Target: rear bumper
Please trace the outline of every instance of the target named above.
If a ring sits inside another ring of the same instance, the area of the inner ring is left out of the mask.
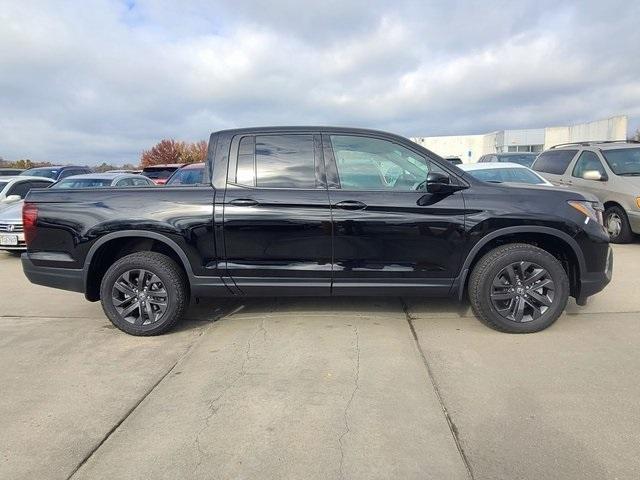
[[[591,296],[603,290],[611,281],[613,268],[613,250],[609,247],[604,271],[600,272],[584,272],[580,279],[580,293],[577,299],[578,304],[583,305],[586,301],[587,297]]]
[[[22,253],[21,258],[24,273],[30,282],[36,284],[66,290],[77,292],[84,293],[84,285],[83,270],[79,269],[52,267],[36,266],[31,260],[28,253]]]

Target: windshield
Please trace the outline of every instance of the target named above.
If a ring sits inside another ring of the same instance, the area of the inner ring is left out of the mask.
[[[151,179],[165,179],[169,178],[176,169],[175,167],[168,167],[166,168],[151,168],[143,170],[143,175]]]
[[[627,149],[620,149],[605,151],[602,152],[610,168],[616,175],[627,176],[640,176],[640,148],[629,148]]]
[[[199,168],[186,168],[178,170],[174,173],[168,181],[166,185],[188,185],[199,184],[203,182],[204,167]]]
[[[59,169],[53,168],[35,168],[24,171],[19,175],[28,176],[44,177],[46,178],[55,179],[58,177]]]
[[[80,188],[85,188],[106,187],[110,186],[112,181],[109,179],[86,178],[78,179],[69,178],[56,183],[51,188],[65,189]]]
[[[536,184],[545,184],[545,181],[533,172],[524,168],[491,168],[493,169],[470,170],[467,172],[475,178],[482,181],[497,183],[509,182],[513,183]]]
[[[499,155],[498,157],[500,162],[510,162],[517,163],[524,166],[529,167],[532,165],[538,154],[506,154],[504,155]]]

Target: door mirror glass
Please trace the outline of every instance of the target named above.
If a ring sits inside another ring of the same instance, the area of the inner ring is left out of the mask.
[[[600,172],[596,170],[588,170],[583,172],[582,177],[582,178],[586,180],[599,181],[604,181],[605,179],[601,173],[602,172]]]

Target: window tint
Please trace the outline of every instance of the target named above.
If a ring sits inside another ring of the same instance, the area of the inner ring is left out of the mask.
[[[32,187],[32,182],[22,182],[15,184],[11,187],[7,193],[7,196],[12,195],[17,195],[24,198],[28,192]]]
[[[284,188],[316,188],[313,135],[270,135],[268,136],[255,136],[255,143],[256,186],[261,187]]]
[[[604,168],[598,157],[594,152],[588,151],[583,151],[577,161],[572,172],[572,176],[579,178],[583,178],[584,173],[588,171],[598,171],[603,178],[606,174]]]
[[[341,188],[347,190],[384,190],[413,191],[424,186],[428,171],[432,170],[443,171],[421,156],[404,147],[389,141],[372,138],[356,136],[342,136],[332,135],[331,140],[340,180]]]
[[[133,179],[133,185],[136,186],[149,186],[150,184],[150,182],[143,178],[135,178],[137,179]]]
[[[532,166],[533,170],[546,173],[560,175],[564,173],[569,165],[577,150],[551,150],[541,153]]]
[[[244,137],[240,141],[236,175],[236,183],[249,186],[255,186],[255,144],[253,135],[252,136]]]
[[[116,186],[119,187],[133,186],[133,179],[129,178],[125,178],[127,179],[123,179],[117,182]]]
[[[617,175],[630,176],[640,176],[640,148],[625,148],[623,149],[618,149],[605,151],[603,154],[612,171]]]

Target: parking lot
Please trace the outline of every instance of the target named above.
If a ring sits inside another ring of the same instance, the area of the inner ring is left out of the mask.
[[[640,284],[637,280],[640,244],[615,246],[614,281],[584,308],[572,304],[552,328],[533,335],[509,335],[492,331],[475,320],[467,307],[448,300],[377,298],[224,300],[193,305],[186,321],[170,334],[152,338],[131,337],[112,327],[97,303],[87,303],[82,295],[30,285],[22,274],[19,259],[0,252],[0,386],[0,479],[128,478],[291,479],[341,478],[456,479],[636,478],[640,467],[640,381]]]

